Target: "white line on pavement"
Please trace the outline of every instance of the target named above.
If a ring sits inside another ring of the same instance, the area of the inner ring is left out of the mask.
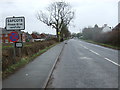
[[[118,66],[120,66],[119,64],[107,58],[103,58],[106,60]],[[92,50],[89,50],[95,54],[99,55],[100,57],[101,55]]]
[[[103,58],[106,60],[118,66],[120,66],[119,64],[107,58]]]
[[[86,47],[82,45],[80,46],[85,47],[83,48],[87,49],[93,53],[97,55],[103,57],[101,55],[94,51],[89,49]],[[106,60],[118,66],[120,66],[119,64],[107,58],[103,58]]]
[[[90,50],[91,52],[97,55],[102,56],[96,52],[92,50]]]
[[[86,49],[88,49],[88,48],[82,45],[80,45]]]

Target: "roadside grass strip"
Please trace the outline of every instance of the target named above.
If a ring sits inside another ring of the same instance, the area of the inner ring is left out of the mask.
[[[82,40],[86,41],[86,42],[95,44],[99,45],[110,48],[118,50],[120,50],[120,47],[115,46],[107,44],[96,42],[91,40],[87,40],[81,39]]]

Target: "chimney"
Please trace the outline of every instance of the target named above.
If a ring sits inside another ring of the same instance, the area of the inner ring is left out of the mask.
[[[103,27],[106,27],[108,25],[106,24],[105,23]]]

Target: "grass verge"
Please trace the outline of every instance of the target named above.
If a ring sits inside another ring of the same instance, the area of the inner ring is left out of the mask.
[[[13,48],[13,45],[8,45],[10,46],[2,46],[3,50],[5,48]],[[33,45],[24,45],[25,47],[29,47]]]
[[[118,50],[120,50],[120,47],[114,46],[107,44],[99,43],[94,41],[88,40],[81,39],[89,43],[91,43],[99,45],[110,48]]]
[[[20,61],[15,64],[14,64],[10,66],[4,71],[2,73],[2,78],[4,79],[11,75],[11,74],[16,73],[14,72],[23,67],[31,61],[35,59],[35,58],[48,50],[52,47],[56,45],[58,43],[54,44],[50,46],[45,48],[46,49],[41,50],[37,53],[36,53],[31,56],[22,58]]]

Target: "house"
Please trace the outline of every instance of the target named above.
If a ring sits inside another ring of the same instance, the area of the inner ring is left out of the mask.
[[[10,41],[9,36],[10,33],[14,31],[5,30],[7,29],[4,28],[0,28],[0,43],[14,43]],[[25,33],[20,31],[20,36],[18,37],[21,38],[22,42],[27,42],[25,40],[26,36],[25,38]],[[21,39],[19,39],[19,40],[20,40]]]
[[[98,33],[102,32],[103,27],[99,27],[96,23],[95,26],[92,28],[91,29],[93,30],[94,34],[98,34]]]
[[[36,33],[32,33],[31,35],[33,39],[33,43],[35,41],[42,41],[40,34]]]
[[[32,35],[27,32],[26,33],[25,32],[23,36],[25,37],[25,41],[28,42],[33,42],[33,38]]]
[[[115,26],[112,30],[120,30],[120,22],[119,24]]]
[[[40,35],[35,33],[32,33],[31,35],[33,39],[39,39],[40,37]]]
[[[112,31],[111,27],[110,27],[106,24],[104,24],[102,31],[102,33],[108,32]]]
[[[0,33],[1,31],[0,35],[1,39],[0,37],[0,43],[10,43],[9,36],[9,35],[11,31],[7,31],[5,28],[0,28]]]
[[[22,32],[22,41],[25,42],[26,42],[26,36],[25,32]]]
[[[48,40],[54,38],[56,38],[58,36],[50,34],[46,34],[46,39]]]
[[[40,36],[41,39],[44,39],[48,36],[44,33],[41,33]]]

